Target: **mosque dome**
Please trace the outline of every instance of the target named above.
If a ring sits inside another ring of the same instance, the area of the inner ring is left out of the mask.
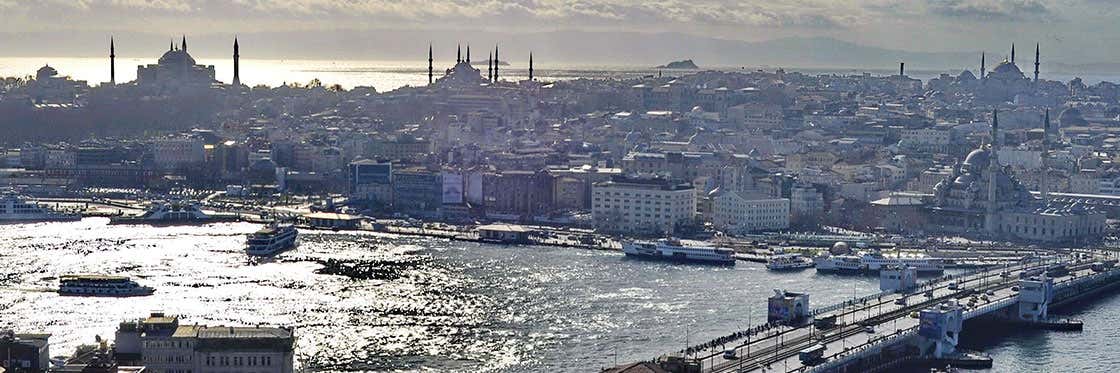
[[[175,50],[169,50],[160,57],[158,61],[159,65],[182,65],[191,66],[196,64],[196,61],[185,51],[181,49],[177,49]]]
[[[1087,125],[1088,123],[1083,117],[1080,109],[1076,108],[1067,108],[1060,113],[1058,117],[1058,122],[1061,127],[1078,126]]]
[[[57,70],[52,67],[46,65],[36,71],[36,80],[40,80],[56,76],[58,74]]]
[[[1016,73],[1020,74],[1022,73],[1016,64],[1008,61],[1003,61],[994,68],[992,72],[995,73]]]
[[[959,74],[957,78],[958,80],[967,81],[975,80],[977,79],[975,75],[970,71],[968,70],[964,70]]]
[[[962,165],[964,167],[973,170],[981,169],[988,166],[990,157],[990,150],[982,147],[974,150],[967,155]]]

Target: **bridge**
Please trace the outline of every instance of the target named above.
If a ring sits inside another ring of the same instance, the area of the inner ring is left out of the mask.
[[[1039,328],[1080,330],[1080,321],[1050,319],[1048,311],[1050,307],[1063,305],[1120,285],[1120,270],[1107,252],[1094,255],[1078,254],[1030,262],[991,267],[956,275],[948,275],[919,284],[871,295],[816,309],[808,309],[808,295],[781,292],[770,299],[770,323],[699,345],[691,346],[682,352],[661,356],[655,361],[671,372],[814,372],[882,371],[903,363],[918,360],[963,366],[972,363],[985,364],[985,360],[957,351],[956,346],[964,321],[978,319],[969,325],[984,323],[1010,323]],[[786,318],[773,320],[775,308],[789,307],[778,312]]]

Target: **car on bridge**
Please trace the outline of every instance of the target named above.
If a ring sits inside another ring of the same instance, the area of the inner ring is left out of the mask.
[[[728,349],[723,352],[723,358],[729,360],[731,360],[738,359],[737,352],[738,351],[734,348],[730,348],[732,349]]]

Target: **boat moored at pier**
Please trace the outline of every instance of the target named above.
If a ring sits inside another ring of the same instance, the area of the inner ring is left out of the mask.
[[[149,204],[145,212],[139,215],[115,217],[109,219],[111,224],[141,224],[164,225],[187,224],[198,224],[236,220],[236,216],[228,215],[216,215],[202,211],[201,207],[197,201],[174,199],[167,201],[155,201]]]
[[[882,255],[879,251],[856,255],[831,255],[826,253],[813,259],[817,271],[833,273],[878,273],[881,269],[893,266],[906,266],[913,269],[920,274],[936,274],[944,272],[945,264],[942,259],[926,257],[889,257]]]
[[[813,267],[814,263],[812,260],[800,254],[793,253],[791,254],[779,254],[771,256],[767,261],[766,268],[772,271],[787,271],[804,269]]]
[[[61,212],[42,205],[26,196],[20,194],[13,189],[5,189],[0,192],[0,223],[15,223],[38,222],[61,221],[73,221],[81,219],[81,214]]]
[[[622,246],[624,253],[628,256],[643,259],[723,265],[735,265],[734,251],[730,249],[695,245],[687,245],[676,239],[661,239],[654,241],[623,241]]]

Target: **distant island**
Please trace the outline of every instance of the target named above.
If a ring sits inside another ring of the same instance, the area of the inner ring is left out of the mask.
[[[685,59],[687,60],[674,61],[664,65],[656,66],[656,68],[677,69],[700,69],[691,59]]]

